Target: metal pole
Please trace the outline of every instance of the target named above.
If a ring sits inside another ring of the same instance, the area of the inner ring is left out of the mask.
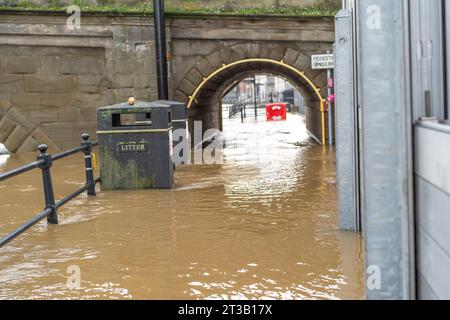
[[[414,299],[415,289],[416,269],[414,265],[415,250],[414,245],[414,199],[413,195],[414,185],[413,160],[411,155],[412,141],[412,122],[409,82],[409,50],[408,21],[407,14],[409,1],[375,0],[357,0],[358,50],[359,101],[361,110],[362,156],[361,168],[363,176],[362,192],[363,200],[362,212],[364,217],[366,249],[367,283],[366,298],[378,300]],[[378,280],[378,284],[374,286],[372,281],[374,273]]]
[[[166,39],[165,28],[164,5],[164,0],[153,0],[154,14],[154,20],[155,38],[156,52],[157,72],[158,92],[158,96],[160,100],[168,100],[168,75],[167,56]]]
[[[90,137],[88,133],[83,133],[82,136],[83,141],[80,146],[84,147],[83,151],[84,155],[85,163],[86,182],[87,192],[88,196],[96,196],[95,184],[94,171],[92,160],[92,142],[88,140]]]
[[[328,134],[329,146],[333,146],[333,106],[332,102],[328,99]],[[327,97],[329,98],[332,94],[333,92],[331,87],[329,84],[330,79],[332,79],[333,75],[333,70],[331,69],[327,69]],[[332,52],[328,51],[326,52],[329,54]]]
[[[257,91],[256,78],[256,74],[253,79],[254,81],[254,103],[255,113],[255,117],[257,117]]]
[[[48,224],[58,224],[58,220],[57,211],[52,182],[50,169],[52,166],[52,156],[47,154],[48,146],[44,144],[37,147],[40,152],[40,154],[36,160],[40,161],[39,167],[42,171],[43,182],[45,203],[45,209],[52,209],[52,214],[48,215],[47,220]]]
[[[336,34],[335,63],[334,75],[335,83],[335,134],[336,154],[337,180],[339,200],[340,226],[341,230],[356,231],[360,231],[359,211],[358,158],[357,152],[358,147],[357,140],[357,110],[353,92],[354,88],[354,83],[353,34],[352,30],[353,22],[351,10],[340,10],[336,17]]]

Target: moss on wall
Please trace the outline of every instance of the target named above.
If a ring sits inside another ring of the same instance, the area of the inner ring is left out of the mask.
[[[334,15],[340,4],[340,0],[238,0],[166,0],[165,3],[167,13],[178,14],[200,13],[205,14],[225,14],[248,15],[288,15],[311,16],[327,16]],[[79,6],[83,12],[100,12],[148,14],[152,13],[152,0],[132,0],[0,0],[0,10],[25,10],[34,11],[38,10],[57,11],[65,11],[66,7],[73,4]]]

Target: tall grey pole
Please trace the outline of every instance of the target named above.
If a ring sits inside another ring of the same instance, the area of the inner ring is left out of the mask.
[[[164,0],[153,0],[154,14],[155,43],[156,47],[157,78],[158,92],[158,96],[160,100],[168,100],[168,75],[167,56],[166,37],[165,28],[164,5]]]
[[[414,179],[412,165],[412,123],[409,82],[409,30],[407,14],[409,0],[357,0],[356,4],[358,33],[358,54],[359,100],[361,110],[362,136],[362,152],[363,160],[361,165],[363,177],[362,192],[364,198],[362,209],[365,223],[367,295],[367,299],[386,300],[414,299],[415,290],[415,266],[414,229],[412,225],[414,218],[413,188]]]
[[[359,200],[359,178],[357,122],[357,110],[353,92],[355,80],[354,77],[354,65],[355,61],[353,55],[354,45],[352,12],[349,10],[341,10],[336,16],[336,31],[335,62],[334,76],[335,80],[335,130],[336,152],[337,181],[339,200],[340,228],[347,231],[360,231]]]

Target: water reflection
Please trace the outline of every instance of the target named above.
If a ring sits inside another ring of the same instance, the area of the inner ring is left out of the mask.
[[[287,123],[268,123],[249,118],[243,126],[238,119],[225,122],[228,144],[224,154],[226,161],[223,165],[191,165],[180,167],[176,173],[177,187],[172,191],[100,192],[96,198],[81,196],[60,210],[60,226],[47,226],[44,221],[0,251],[0,298],[55,299],[323,299],[354,299],[363,297],[363,266],[360,239],[356,234],[338,232],[334,154],[310,142],[301,116],[291,116]],[[40,173],[36,171],[1,184],[0,235],[4,235],[43,208]],[[56,182],[55,193],[59,199],[83,183],[84,175],[81,155],[56,163],[52,173]],[[81,288],[71,290],[67,285],[67,268],[74,265],[81,269]],[[9,157],[0,170],[5,171],[35,159],[35,154]]]
[[[0,167],[5,165],[7,162],[10,156],[11,155],[4,154],[0,154]]]

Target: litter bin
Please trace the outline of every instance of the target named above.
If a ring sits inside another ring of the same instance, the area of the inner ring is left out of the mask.
[[[188,154],[190,151],[190,146],[188,138],[189,137],[188,128],[187,116],[185,104],[179,102],[164,100],[161,100],[150,103],[154,106],[165,106],[172,109],[172,113],[173,137],[173,145],[174,149],[173,162],[176,164],[184,164],[188,163]]]
[[[97,109],[101,184],[103,190],[140,189],[169,189],[173,187],[174,177],[172,158],[173,147],[172,142],[172,112],[170,108],[154,106],[147,102],[133,101],[133,105],[124,103]]]

